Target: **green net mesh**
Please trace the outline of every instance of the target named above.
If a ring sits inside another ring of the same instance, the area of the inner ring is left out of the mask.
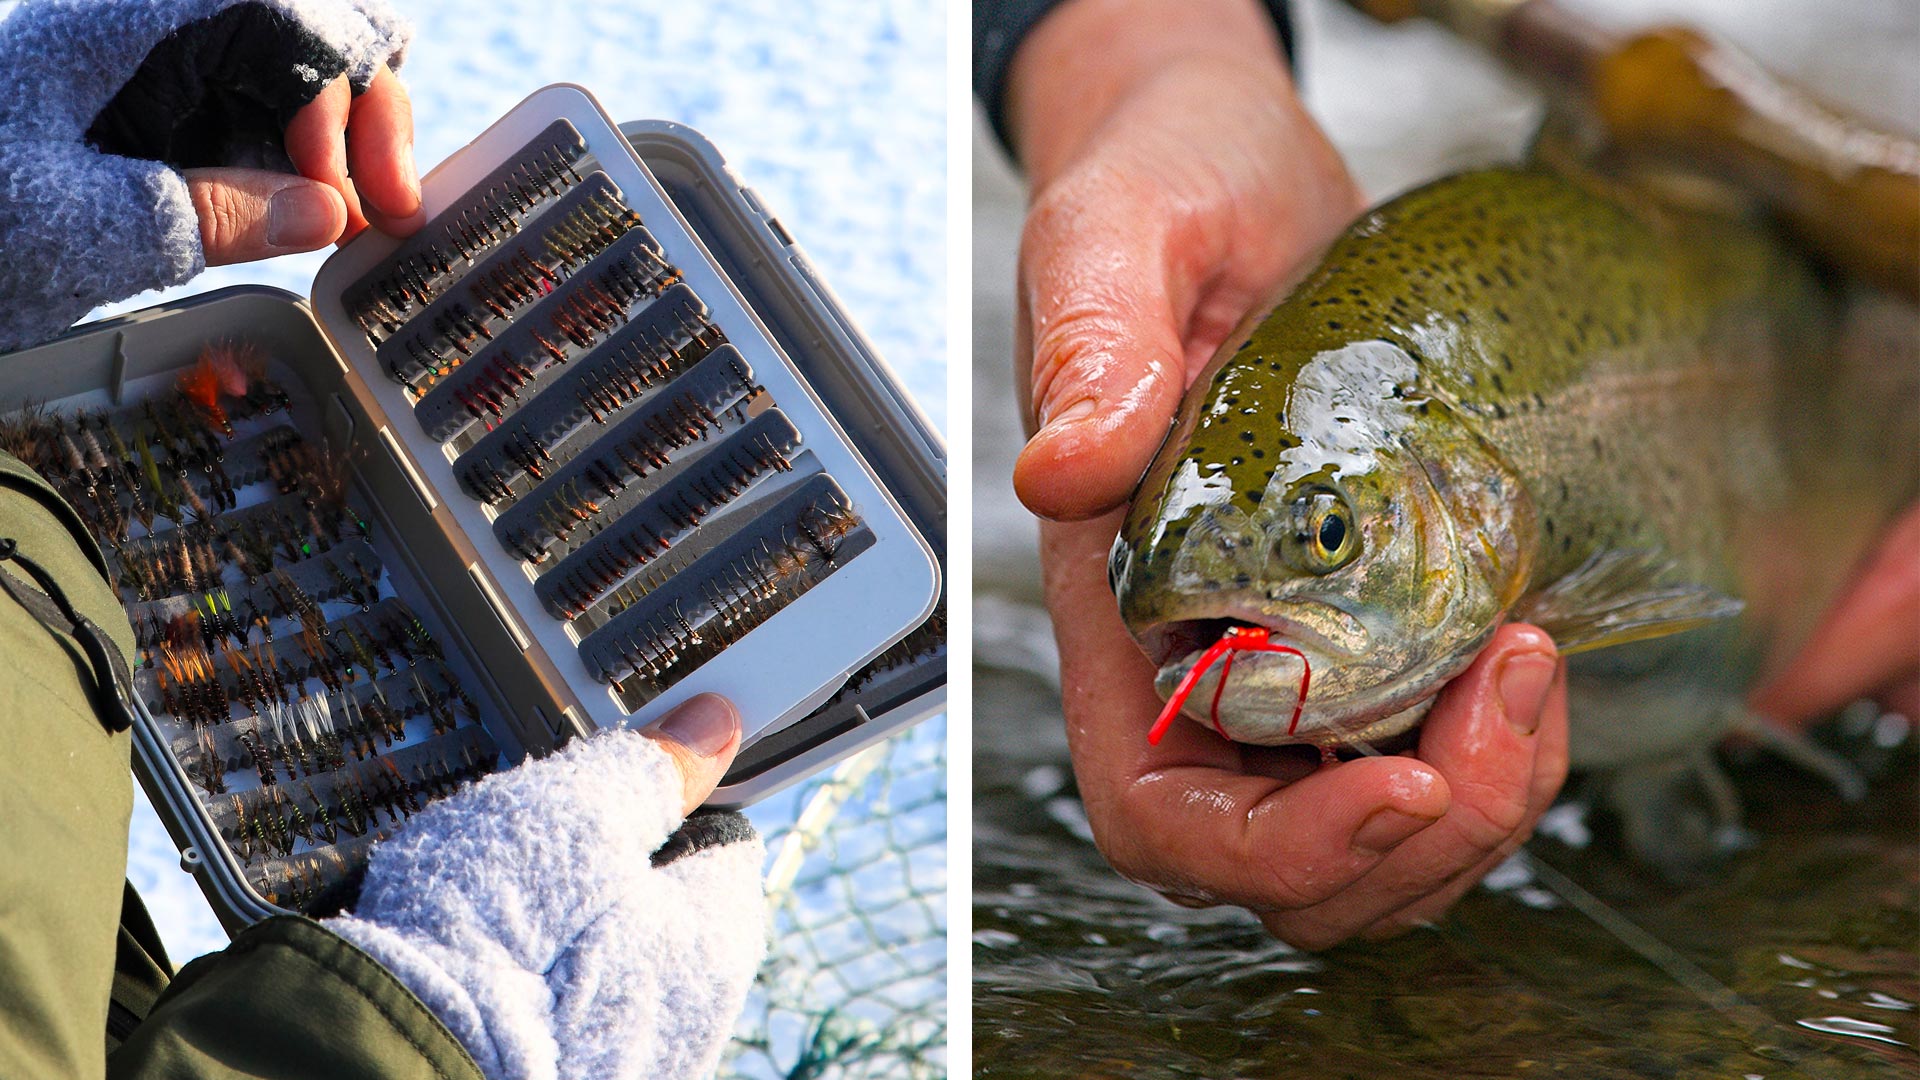
[[[946,1075],[946,720],[941,716],[860,753],[818,777],[756,806],[751,813],[767,842],[772,944],[721,1072],[741,1078],[920,1078]]]

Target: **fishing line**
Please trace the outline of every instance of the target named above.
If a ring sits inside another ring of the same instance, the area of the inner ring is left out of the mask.
[[[1748,1037],[1756,1037],[1764,1030],[1784,1027],[1778,1021],[1745,999],[1682,954],[1624,916],[1527,849],[1516,852],[1540,882],[1635,953],[1740,1027]]]

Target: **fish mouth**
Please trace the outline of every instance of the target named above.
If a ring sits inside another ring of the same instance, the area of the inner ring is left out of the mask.
[[[1200,652],[1222,637],[1230,629],[1236,627],[1249,627],[1267,629],[1251,623],[1226,618],[1179,620],[1157,624],[1147,629],[1139,638],[1141,647],[1154,667],[1163,669],[1174,661]]]
[[[1229,611],[1218,616],[1168,620],[1150,625],[1136,635],[1139,646],[1157,668],[1165,669],[1168,664],[1205,650],[1233,628],[1250,628],[1266,632],[1274,642],[1298,648],[1316,657],[1348,664],[1359,661],[1367,637],[1364,628],[1346,612],[1323,601],[1295,601],[1307,605],[1307,613],[1322,614],[1312,609],[1323,609],[1351,626],[1339,641],[1304,620],[1269,612]]]
[[[1205,652],[1234,628],[1263,630],[1268,640],[1300,655],[1242,652],[1230,668],[1225,657],[1204,672],[1180,712],[1234,741],[1262,745],[1297,743],[1338,746],[1390,737],[1420,723],[1440,687],[1438,681],[1420,678],[1408,681],[1380,679],[1393,666],[1379,657],[1356,653],[1294,618],[1263,613],[1257,620],[1226,616],[1172,620],[1146,627],[1136,638],[1159,672],[1155,686],[1164,698],[1205,658]],[[1304,696],[1297,700],[1290,688],[1299,684]],[[1306,711],[1294,717],[1296,699]]]

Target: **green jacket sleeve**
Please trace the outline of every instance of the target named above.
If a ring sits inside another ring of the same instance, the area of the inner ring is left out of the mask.
[[[0,794],[0,990],[0,1075],[19,1080],[69,1080],[102,1076],[131,813],[130,736],[111,733],[92,710],[92,670],[75,641],[45,627],[7,593],[0,591]],[[66,508],[32,473],[8,457],[0,469],[0,536],[16,539],[20,552],[47,569],[79,611],[113,634],[123,648],[132,645],[127,622],[96,565],[97,549],[59,516]]]
[[[211,1080],[215,1078],[272,1078],[276,1080],[334,1080],[341,1077],[377,1077],[395,1080],[479,1080],[480,1072],[455,1038],[391,973],[353,945],[309,919],[288,916],[259,923],[242,932],[225,951],[195,959],[180,972],[146,1018],[108,1061],[108,1077],[132,1080]]]
[[[226,951],[199,958],[167,983],[167,963],[137,898],[124,885],[131,801],[129,734],[112,732],[93,708],[92,668],[72,638],[46,626],[0,589],[0,824],[0,1075],[13,1080],[96,1080],[101,1077],[298,1080],[351,1076],[479,1080],[473,1060],[434,1015],[393,975],[350,943],[308,919],[276,918],[247,929]],[[102,572],[100,553],[70,509],[29,469],[0,453],[0,535],[48,572],[79,613],[106,629],[127,657],[135,657],[131,629]]]

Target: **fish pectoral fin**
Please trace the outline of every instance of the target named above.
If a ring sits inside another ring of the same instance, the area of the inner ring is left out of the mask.
[[[1597,554],[1517,607],[1512,617],[1538,626],[1550,635],[1563,655],[1683,632],[1739,615],[1744,603],[1696,583],[1660,584],[1670,578],[1671,563],[1653,551],[1615,551]]]

